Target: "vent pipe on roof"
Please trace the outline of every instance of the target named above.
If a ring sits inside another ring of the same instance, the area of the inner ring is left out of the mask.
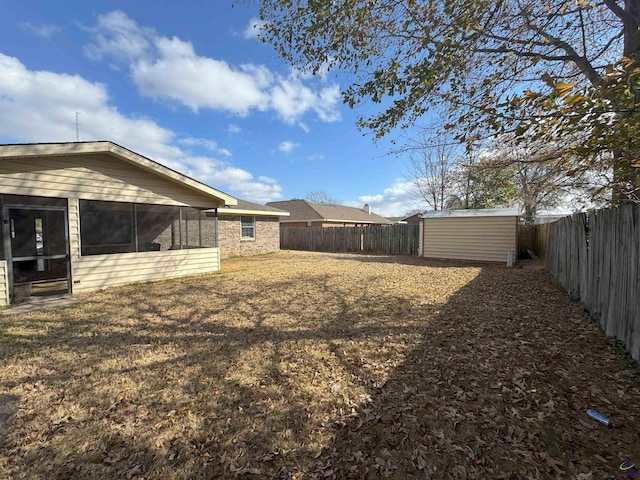
[[[370,208],[369,204],[365,204],[363,207],[363,209],[366,213],[371,214],[371,206]]]

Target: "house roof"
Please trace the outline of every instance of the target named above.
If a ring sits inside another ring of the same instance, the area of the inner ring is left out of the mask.
[[[108,154],[142,169],[156,174],[170,181],[181,184],[191,189],[215,198],[227,205],[236,205],[237,201],[234,197],[211,187],[121,146],[109,141],[93,141],[91,142],[45,143],[29,144],[16,144],[0,145],[0,158],[16,158],[43,157],[67,155]]]
[[[407,216],[399,218],[403,221],[406,221],[415,217],[416,218],[422,218],[422,215],[426,212],[420,212]]]
[[[428,211],[423,214],[421,218],[452,218],[475,217],[494,217],[515,216],[519,216],[519,208],[494,208],[492,209],[470,209],[462,210],[440,211]]]
[[[218,215],[242,215],[265,216],[269,216],[286,217],[291,216],[289,212],[265,205],[255,203],[240,199],[237,199],[237,205],[233,206],[227,206],[218,209]]]
[[[303,199],[294,199],[294,200],[270,202],[266,205],[289,211],[291,215],[289,219],[281,220],[282,223],[291,222],[316,222],[321,221],[325,222],[346,223],[371,224],[393,224],[389,220],[373,213],[368,213],[361,209],[357,208],[339,205],[328,205],[313,203]]]

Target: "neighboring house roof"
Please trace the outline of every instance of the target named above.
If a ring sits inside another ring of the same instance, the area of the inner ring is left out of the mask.
[[[393,224],[389,220],[373,213],[369,213],[361,209],[357,208],[339,205],[327,205],[314,203],[301,199],[294,200],[269,202],[266,205],[286,210],[291,214],[289,219],[280,220],[282,223],[291,222],[325,222],[346,223],[369,224]]]
[[[419,212],[411,215],[410,216],[402,217],[401,220],[402,221],[406,222],[413,219],[417,219],[422,218],[422,215],[426,212]]]
[[[520,216],[519,208],[494,208],[492,209],[471,209],[461,210],[439,211],[428,211],[423,214],[421,218],[452,218],[475,217],[487,217],[494,216],[492,217],[511,216]]]
[[[98,154],[107,154],[145,170],[152,172],[164,178],[215,198],[228,205],[236,205],[237,201],[234,197],[211,187],[123,147],[109,141],[94,141],[90,142],[45,143],[31,144],[18,144],[0,145],[0,158],[19,158]]]
[[[237,199],[237,205],[231,206],[227,206],[218,209],[218,215],[241,215],[264,216],[272,216],[285,217],[290,216],[289,212],[269,206],[255,203],[240,199]]]
[[[398,223],[402,224],[407,222],[404,222],[404,218],[399,216],[394,216],[396,217],[384,217],[392,223],[398,224]]]

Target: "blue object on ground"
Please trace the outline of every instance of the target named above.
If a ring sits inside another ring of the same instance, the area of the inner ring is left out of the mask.
[[[610,423],[610,419],[602,414],[594,410],[588,409],[587,414],[592,418],[608,426]]]

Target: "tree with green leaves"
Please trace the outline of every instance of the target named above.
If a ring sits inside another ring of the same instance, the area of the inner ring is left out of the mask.
[[[352,107],[367,100],[383,104],[379,113],[359,119],[358,124],[382,137],[396,127],[411,127],[430,110],[437,109],[448,118],[442,128],[454,131],[461,142],[472,145],[489,135],[511,132],[522,141],[551,141],[566,135],[572,138],[562,156],[573,161],[566,173],[589,169],[595,163],[609,166],[613,172],[613,203],[640,199],[640,134],[640,0],[546,0],[525,2],[500,0],[315,0],[260,0],[260,15],[265,24],[260,36],[275,47],[279,54],[302,70],[315,73],[335,69],[348,73],[351,83],[343,91],[344,101]]]
[[[456,173],[457,194],[450,198],[447,209],[476,209],[506,207],[514,205],[518,200],[513,168],[495,168],[490,159],[479,157],[471,153],[460,166]]]
[[[538,211],[542,209],[575,208],[599,206],[603,204],[603,193],[610,182],[606,171],[600,170],[595,165],[589,169],[570,170],[577,160],[566,156],[567,147],[560,142],[547,143],[531,142],[525,145],[512,135],[503,135],[494,141],[489,149],[484,152],[481,174],[491,176],[498,172],[502,173],[509,172],[514,190],[514,197],[522,210],[522,218],[525,223],[533,223]]]
[[[431,210],[444,210],[492,208],[510,205],[515,198],[515,188],[513,180],[513,169],[509,168],[503,169],[493,168],[494,164],[484,159],[480,159],[476,151],[467,151],[449,138],[423,132],[423,135],[410,141],[395,153],[409,156],[409,168],[405,178],[413,184],[413,196]]]

